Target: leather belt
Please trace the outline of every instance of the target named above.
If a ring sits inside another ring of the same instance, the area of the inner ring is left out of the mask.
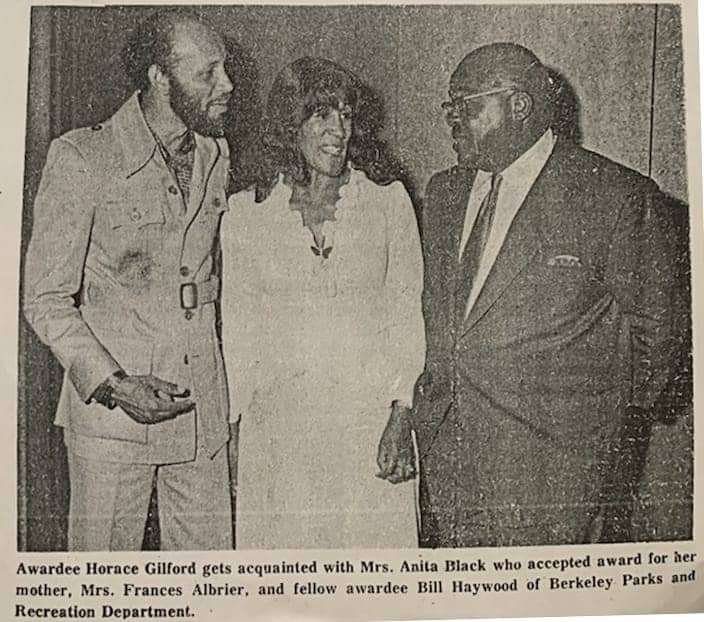
[[[181,308],[188,310],[193,309],[206,304],[215,302],[218,298],[220,286],[219,278],[213,277],[208,280],[199,283],[191,282],[181,284],[180,289],[179,296]]]

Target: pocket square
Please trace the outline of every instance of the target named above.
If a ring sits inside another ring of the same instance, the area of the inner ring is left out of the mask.
[[[575,256],[569,255],[555,255],[557,256],[550,257],[547,262],[548,266],[563,267],[581,267],[582,264],[580,258]]]

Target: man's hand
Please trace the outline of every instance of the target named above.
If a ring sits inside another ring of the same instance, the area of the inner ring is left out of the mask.
[[[376,476],[395,484],[415,478],[415,457],[411,431],[410,410],[406,407],[400,406],[394,402],[390,416],[379,443],[377,459],[379,471]]]
[[[141,424],[154,424],[170,419],[194,409],[195,403],[187,399],[191,392],[151,375],[145,376],[128,376],[118,381],[115,385],[111,396],[117,406],[121,407],[132,419]]]

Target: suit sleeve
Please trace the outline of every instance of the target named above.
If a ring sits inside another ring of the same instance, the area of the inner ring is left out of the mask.
[[[443,415],[452,399],[452,389],[448,373],[451,348],[448,339],[452,339],[450,322],[447,313],[446,279],[442,269],[443,255],[448,252],[442,219],[446,203],[446,197],[449,178],[446,171],[434,175],[427,185],[421,213],[422,249],[424,261],[424,279],[422,299],[422,307],[425,326],[426,355],[424,368],[415,385],[413,402],[414,426],[419,435],[419,441],[427,438],[424,427]]]
[[[423,374],[419,379],[416,389],[417,399],[424,394],[432,399],[430,391],[432,384],[444,395],[449,395],[448,374],[452,349],[453,335],[452,319],[448,314],[447,276],[444,271],[443,264],[447,264],[446,258],[448,251],[446,230],[443,218],[448,207],[448,188],[450,177],[448,172],[442,172],[433,176],[428,183],[423,204],[421,221],[424,264],[425,265],[422,304],[425,328],[427,355]]]
[[[670,379],[656,406],[655,416],[662,422],[669,423],[692,406],[693,395],[692,350],[691,265],[689,235],[689,210],[687,205],[669,197],[662,212],[666,221],[669,248],[674,249],[676,262],[675,271],[671,280],[674,292],[672,298],[673,318],[673,344],[675,363],[674,373],[670,374]]]
[[[643,191],[631,195],[622,209],[611,241],[606,274],[608,286],[620,305],[622,312],[622,328],[626,351],[624,355],[630,368],[630,388],[629,405],[647,411],[652,411],[664,390],[676,372],[677,362],[677,338],[674,319],[678,312],[672,277],[677,269],[677,251],[672,242],[672,232],[665,216],[664,197],[651,182]]]
[[[425,355],[425,333],[421,301],[423,285],[423,260],[417,222],[411,201],[402,184],[398,182],[388,188],[390,194],[387,227],[388,261],[386,280],[388,307],[389,362],[393,369],[391,392],[392,398],[404,402],[408,405],[412,404],[414,384],[423,370]]]
[[[87,184],[87,172],[84,160],[77,148],[67,140],[58,138],[50,147],[33,211],[33,230],[26,258],[24,276],[24,311],[28,321],[42,341],[48,345],[63,367],[80,397],[87,402],[102,380],[121,368],[97,338],[83,319],[74,297],[80,291],[93,223],[93,207],[84,195]]]
[[[449,326],[442,316],[439,308],[444,298],[440,289],[445,287],[443,276],[438,269],[441,253],[447,252],[445,248],[440,248],[438,225],[437,219],[433,217],[444,206],[440,205],[446,179],[443,174],[435,174],[428,183],[423,204],[421,220],[423,248],[423,253],[425,264],[422,306],[425,324],[427,350],[425,375],[420,379],[421,384],[441,375],[438,369],[447,354],[444,341],[447,337]]]

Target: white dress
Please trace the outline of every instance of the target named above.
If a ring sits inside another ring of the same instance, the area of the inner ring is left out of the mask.
[[[416,221],[410,200],[401,182],[379,187],[362,172],[352,169],[349,182],[340,189],[335,222],[324,222],[325,247],[333,247],[326,258],[312,252],[313,236],[302,224],[301,213],[290,209],[291,188],[279,181],[266,201],[256,205],[253,192],[242,192],[230,198],[230,209],[222,223],[223,275],[223,345],[234,420],[240,417],[236,536],[239,549],[417,547],[414,482],[393,485],[375,476],[377,446],[395,398],[411,404],[413,384],[423,369],[425,350],[424,328],[421,311],[422,257]]]

